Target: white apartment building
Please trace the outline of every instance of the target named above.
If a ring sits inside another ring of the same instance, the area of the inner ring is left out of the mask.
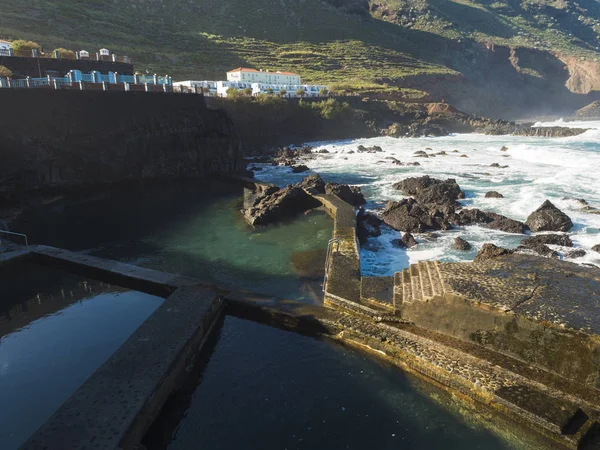
[[[300,76],[291,72],[283,72],[279,71],[275,72],[265,71],[248,68],[244,68],[240,67],[228,72],[227,73],[227,81],[234,82],[241,82],[260,83],[284,85],[300,85],[301,81]]]
[[[8,52],[11,46],[11,42],[3,40],[0,39],[0,51],[2,51],[2,53]]]

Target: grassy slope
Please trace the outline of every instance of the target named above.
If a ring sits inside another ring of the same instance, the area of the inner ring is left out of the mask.
[[[416,59],[401,50],[410,47],[401,29],[394,25],[374,20],[365,20],[316,0],[256,0],[252,2],[211,0],[165,0],[161,1],[135,0],[124,2],[101,0],[86,2],[83,8],[77,0],[26,0],[18,3],[7,0],[0,0],[0,37],[35,39],[47,48],[58,47],[94,49],[103,45],[118,53],[133,56],[139,70],[172,74],[179,78],[210,79],[223,76],[225,70],[242,65],[272,69],[295,69],[308,81],[345,82],[369,86],[381,75],[396,77],[426,73],[452,73],[447,68]]]
[[[179,79],[219,79],[227,69],[243,65],[273,70],[285,69],[298,71],[307,82],[341,83],[364,91],[395,90],[384,84],[401,85],[403,80],[419,75],[456,75],[457,71],[476,78],[481,61],[472,56],[467,42],[492,43],[514,47],[540,48],[595,59],[600,29],[600,3],[596,0],[476,0],[370,0],[371,16],[362,17],[318,0],[100,0],[0,0],[0,37],[34,39],[47,48],[62,47],[92,50],[104,46],[119,54],[132,56],[139,70],[170,74]],[[535,67],[521,67],[531,77],[544,77]],[[337,4],[350,3],[361,4],[361,0],[336,0]]]
[[[408,28],[426,31],[452,39],[472,39],[479,42],[486,42],[515,47],[524,47],[563,52],[570,55],[589,56],[600,47],[600,2],[595,0],[418,0],[372,0],[375,5],[374,16],[381,18]]]

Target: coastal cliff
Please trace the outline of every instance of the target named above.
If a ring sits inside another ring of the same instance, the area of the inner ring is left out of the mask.
[[[0,102],[5,107],[0,110],[0,201],[18,201],[22,194],[42,191],[50,188],[81,187],[148,180],[199,179],[210,176],[214,172],[236,172],[242,168],[241,145],[233,123],[224,111],[208,109],[202,96],[136,92],[120,92],[32,90],[15,90],[5,89],[0,91]]]

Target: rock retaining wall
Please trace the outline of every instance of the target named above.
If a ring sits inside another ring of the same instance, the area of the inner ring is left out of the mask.
[[[35,89],[0,89],[0,177],[0,200],[18,198],[24,193],[54,188],[90,186],[111,183],[207,177],[216,171],[235,172],[241,169],[243,164],[241,147],[234,124],[223,111],[210,110],[206,106],[202,96],[167,93],[76,91]]]

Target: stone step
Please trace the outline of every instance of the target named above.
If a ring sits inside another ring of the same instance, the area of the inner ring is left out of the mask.
[[[403,299],[403,303],[412,302],[413,298],[412,299],[412,294],[411,279],[409,269],[404,269],[402,272],[402,281]]]
[[[403,299],[402,275],[401,272],[396,272],[394,275],[394,280],[393,303],[394,309],[396,312],[401,305],[402,305]]]
[[[428,270],[429,275],[431,282],[433,296],[443,295],[444,292],[443,285],[436,261],[427,261],[426,265]]]
[[[427,301],[436,296],[443,295],[444,291],[443,283],[438,269],[437,262],[433,261],[421,261],[416,264],[412,264],[401,272],[396,273],[394,280],[394,307],[397,308],[403,303],[417,301]]]
[[[410,267],[411,284],[413,301],[422,301],[422,296],[421,281],[420,281],[418,265],[416,264],[411,264]]]
[[[423,300],[427,300],[433,297],[433,291],[432,284],[426,262],[422,261],[418,261],[418,267],[421,286]]]

